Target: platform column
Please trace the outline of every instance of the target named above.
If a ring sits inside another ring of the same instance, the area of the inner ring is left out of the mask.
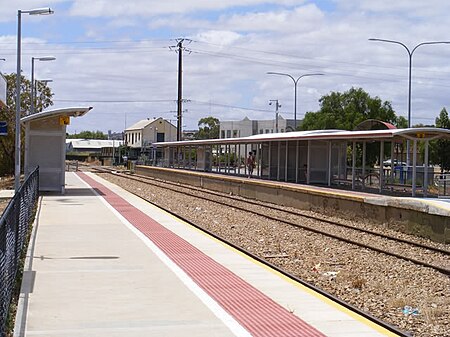
[[[311,168],[310,164],[311,142],[312,141],[308,140],[307,145],[307,159],[306,176],[306,182],[309,186],[310,182],[310,172]]]
[[[412,196],[414,197],[416,194],[416,173],[417,155],[417,141],[418,140],[414,139],[413,144],[413,158],[412,177]]]
[[[384,142],[383,139],[380,143],[380,156],[379,163],[380,167],[379,172],[379,191],[381,194],[382,190],[384,177],[383,165],[384,151]]]
[[[366,167],[366,141],[363,141],[362,159],[362,189],[365,189],[365,185]]]
[[[332,141],[329,141],[328,144],[328,177],[327,175],[328,182],[328,186],[331,186],[331,177],[332,171],[331,173],[332,167]]]
[[[429,141],[427,140],[425,140],[425,144],[424,163],[424,170],[423,185],[423,189],[424,197],[427,197],[428,191],[428,171],[429,151]]]
[[[261,153],[260,148],[261,144],[257,144],[256,151],[256,160],[257,168],[256,172],[258,177],[261,177],[261,174],[260,174],[262,162],[261,157],[260,159]]]
[[[280,156],[281,148],[281,141],[276,142],[278,143],[277,158],[277,181],[281,180],[280,179],[280,165],[281,161],[280,158],[281,160]]]
[[[355,188],[355,184],[356,166],[356,143],[357,142],[353,141],[352,148],[352,190],[356,189]]]
[[[272,153],[271,149],[272,145],[271,142],[268,142],[268,179],[271,180],[271,158],[272,156],[271,151]]]
[[[288,180],[288,157],[289,143],[290,142],[286,141],[286,145],[285,158],[285,182],[289,181]]]
[[[393,141],[391,141],[391,157],[390,155],[391,161],[391,172],[390,183],[393,184],[394,184],[394,168],[395,170],[394,161],[394,152],[395,142]]]

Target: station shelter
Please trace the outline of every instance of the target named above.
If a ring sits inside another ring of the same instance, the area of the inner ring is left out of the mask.
[[[441,138],[450,138],[450,130],[431,127],[418,128],[346,131],[342,130],[319,130],[255,135],[247,137],[158,143],[157,146],[163,154],[162,159],[152,165],[236,175],[248,175],[245,159],[250,151],[255,155],[256,167],[252,175],[256,178],[289,182],[330,186],[340,185],[353,190],[372,190],[381,193],[385,190],[409,190],[414,197],[419,189],[426,196],[429,189],[429,184],[433,176],[433,169],[429,164],[429,141]],[[405,166],[401,166],[398,151],[399,145],[408,142],[412,143],[412,161]],[[419,161],[418,154],[424,152]]]
[[[79,117],[84,115],[93,108],[91,107],[82,107],[78,108],[65,108],[45,111],[23,117],[21,121],[25,127],[25,148],[24,171],[26,177],[29,174],[39,165],[39,191],[50,191],[64,193],[65,189],[65,165],[66,143],[66,127],[70,122],[70,117]]]

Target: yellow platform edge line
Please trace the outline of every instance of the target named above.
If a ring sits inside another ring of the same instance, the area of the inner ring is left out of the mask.
[[[366,318],[360,315],[322,295],[296,281],[273,269],[257,260],[256,260],[237,249],[231,246],[185,221],[178,218],[172,214],[164,210],[160,209],[161,211],[165,213],[169,216],[187,225],[198,232],[220,244],[230,250],[240,255],[253,263],[262,267],[288,282],[326,303],[347,314],[353,318],[364,324],[385,335],[391,337],[398,337],[399,335],[392,332],[383,327],[380,326]],[[157,207],[149,202],[148,203],[153,206]]]

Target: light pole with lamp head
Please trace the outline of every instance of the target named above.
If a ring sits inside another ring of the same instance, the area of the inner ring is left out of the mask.
[[[55,13],[49,8],[37,8],[39,9],[25,10],[18,10],[18,20],[17,43],[17,59],[16,82],[16,96],[15,135],[15,192],[19,191],[20,183],[20,157],[21,139],[20,135],[21,131],[20,121],[21,113],[21,100],[20,96],[21,74],[21,14],[38,15],[47,15]]]
[[[269,100],[269,105],[272,105],[272,103],[275,103],[276,118],[275,119],[275,130],[277,134],[278,132],[278,110],[281,106],[281,104],[279,104],[279,100]]]
[[[434,41],[424,42],[417,44],[414,48],[410,49],[403,43],[399,41],[383,39],[375,38],[370,38],[369,41],[381,42],[397,44],[401,46],[406,49],[409,57],[409,65],[408,88],[408,128],[412,127],[411,126],[411,90],[412,82],[411,84],[412,74],[412,58],[414,53],[417,48],[424,45],[445,44],[450,44],[450,41]],[[410,163],[409,142],[407,139],[407,165],[411,164]]]
[[[34,62],[35,60],[42,61],[51,61],[56,60],[56,58],[52,56],[47,56],[49,57],[32,57],[31,60],[32,60],[31,65],[31,97],[30,114],[36,113],[35,112],[35,103],[36,91],[34,77]]]
[[[300,76],[295,79],[292,75],[286,73],[274,72],[267,72],[267,74],[272,75],[277,75],[286,76],[290,78],[291,78],[294,83],[294,125],[295,131],[297,128],[297,85],[299,80],[304,77],[313,76],[320,76],[325,74],[319,73],[311,73],[305,74]]]

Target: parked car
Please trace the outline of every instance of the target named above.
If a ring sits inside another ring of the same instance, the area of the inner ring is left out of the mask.
[[[394,166],[407,166],[407,163],[405,162],[401,162],[395,159],[394,160]],[[391,159],[389,159],[383,162],[383,166],[391,166]]]

